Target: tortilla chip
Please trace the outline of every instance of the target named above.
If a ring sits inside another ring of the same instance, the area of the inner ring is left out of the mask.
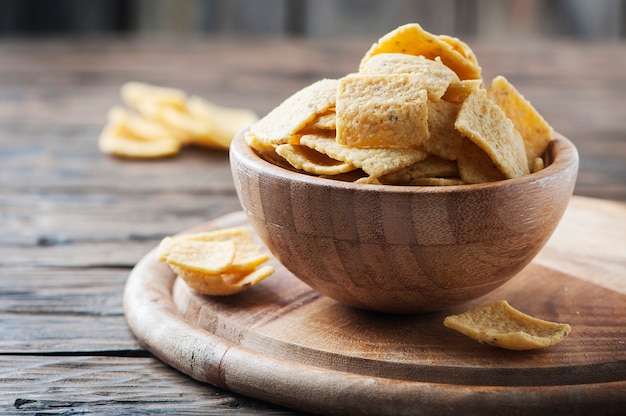
[[[503,110],[506,115],[513,123],[523,138],[529,168],[532,168],[535,159],[543,154],[553,137],[553,130],[534,107],[530,104],[506,78],[502,76],[498,76],[492,80],[487,92],[489,97]]]
[[[361,61],[360,68],[362,68],[368,60],[376,54],[385,53],[402,53],[411,55],[422,56],[433,60],[439,56],[444,65],[445,65],[454,71],[461,80],[468,79],[481,79],[481,69],[476,62],[460,53],[456,49],[456,45],[451,46],[448,40],[443,40],[439,37],[424,30],[419,24],[412,23],[401,26],[385,35],[372,45]]]
[[[186,104],[186,109],[189,115],[195,120],[201,120],[207,127],[206,135],[192,138],[192,143],[225,149],[228,149],[232,140],[236,133],[242,130],[258,120],[257,114],[248,109],[223,107],[209,102],[198,96],[190,96]]]
[[[178,239],[169,248],[169,252],[164,256],[167,263],[199,272],[211,274],[217,274],[227,269],[232,265],[236,250],[236,247],[233,241],[195,241],[187,239]]]
[[[457,75],[450,69],[441,63],[439,57],[434,60],[427,59],[423,56],[418,56],[396,53],[384,53],[375,55],[365,62],[359,72],[362,74],[373,75],[406,74],[411,74],[418,75],[423,84],[421,87],[427,90],[429,100],[435,101],[441,99],[451,82],[459,82]]]
[[[326,113],[318,115],[314,120],[305,126],[300,130],[298,132],[299,135],[306,134],[327,134],[331,131],[336,131],[336,112],[332,110]]]
[[[209,274],[172,264],[169,264],[172,271],[184,281],[191,288],[205,295],[218,296],[227,296],[239,293],[259,283],[267,277],[274,273],[275,269],[271,266],[265,266],[255,270],[247,272],[221,274]]]
[[[146,140],[124,130],[122,126],[115,124],[109,124],[104,128],[99,137],[98,145],[101,152],[120,157],[143,159],[172,156],[179,153],[181,146],[181,141],[170,137],[160,137],[153,140]]]
[[[524,147],[523,139],[512,123],[498,106],[488,98],[486,90],[480,89],[473,92],[463,103],[460,110],[455,123],[455,128],[481,148],[483,149],[506,178],[513,178],[529,174],[529,169]]]
[[[418,148],[429,136],[427,120],[427,93],[423,87],[423,80],[420,76],[407,74],[379,75],[368,75],[352,74],[340,79],[337,97],[337,135],[336,139],[338,143],[351,147],[368,148]]]
[[[436,177],[432,178],[415,178],[405,185],[420,186],[453,186],[466,184],[461,179],[452,177],[453,178],[443,178]]]
[[[109,110],[107,118],[109,123],[117,126],[122,130],[133,137],[138,140],[153,141],[163,139],[175,139],[180,140],[176,133],[161,124],[150,119],[147,119],[134,112],[122,107],[114,106]]]
[[[276,152],[290,163],[294,167],[303,171],[319,175],[335,175],[348,172],[357,168],[348,163],[336,160],[331,158],[325,154],[321,153],[306,146],[298,145],[285,144],[277,146]]]
[[[298,132],[318,115],[325,113],[331,108],[335,106],[337,95],[338,80],[330,79],[322,79],[298,91],[284,101],[259,121],[252,125],[246,135],[254,137],[259,141],[269,144],[288,144]]]
[[[392,184],[407,185],[420,183],[421,184],[427,183],[422,179],[429,178],[443,178],[458,177],[459,174],[457,165],[455,162],[440,158],[434,155],[430,155],[424,159],[404,168],[390,173],[380,177],[380,182],[384,184]]]
[[[545,165],[543,158],[539,157],[538,157],[533,161],[533,165],[531,171],[533,173],[535,173],[543,169],[544,169]]]
[[[342,161],[361,169],[371,178],[378,178],[386,174],[410,165],[427,157],[428,153],[420,149],[395,149],[389,148],[379,149],[373,148],[367,149],[363,149],[344,146],[338,143],[334,138],[316,135],[303,135],[300,140],[300,144],[304,145],[323,153],[334,159]]]
[[[461,333],[479,342],[510,350],[528,350],[542,348],[554,345],[562,341],[571,332],[571,327],[567,324],[557,323],[541,320],[525,314],[512,307],[508,302],[503,300],[482,306],[462,314],[449,316],[444,319],[444,325]]]
[[[462,144],[464,137],[454,126],[461,105],[459,105],[445,101],[430,101],[428,104],[428,121],[429,137],[422,143],[425,150],[432,154],[448,160],[456,160]]]
[[[478,61],[474,53],[467,43],[464,42],[458,38],[447,35],[438,35],[439,39],[440,39],[452,47],[453,51],[454,50],[471,62],[478,65]]]
[[[254,268],[269,259],[268,255],[260,252],[259,248],[255,242],[249,229],[245,227],[234,227],[208,232],[198,233],[175,238],[182,238],[194,241],[208,242],[215,241],[232,241],[235,245],[236,250],[232,263],[231,269],[235,269],[241,271],[246,271]]]
[[[221,296],[234,294],[240,292],[261,281],[274,272],[273,266],[267,266],[257,269],[257,267],[269,259],[269,255],[260,252],[259,248],[255,243],[249,230],[245,227],[233,227],[214,231],[197,233],[164,238],[158,247],[157,258],[167,263],[172,270],[192,288],[204,294]]]
[[[464,138],[461,149],[458,155],[457,162],[459,172],[459,176],[463,182],[472,184],[475,183],[481,183],[492,182],[506,179],[504,175],[493,162],[489,156],[480,148],[469,139]]]
[[[442,97],[442,99],[453,103],[460,104],[473,92],[478,89],[484,88],[483,80],[478,79],[469,80],[455,81],[451,82],[446,91]]]

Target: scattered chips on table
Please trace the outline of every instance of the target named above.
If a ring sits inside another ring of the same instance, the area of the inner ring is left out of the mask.
[[[541,170],[550,162],[545,159],[545,152],[553,136],[553,130],[530,103],[502,76],[495,77],[487,87],[483,81],[477,57],[467,43],[455,37],[431,34],[415,23],[401,26],[380,38],[364,55],[357,71],[338,79],[322,79],[296,92],[250,128],[245,137],[248,144],[270,163],[306,174],[367,184],[418,186],[449,186],[491,182],[524,176]]]
[[[122,157],[135,158],[156,158],[176,155],[184,145],[194,145],[227,150],[234,135],[244,128],[258,121],[257,115],[249,109],[221,107],[197,96],[189,96],[183,90],[135,82],[126,82],[120,89],[120,95],[126,107],[113,107],[109,113],[108,122],[99,136],[99,147],[102,152]]]
[[[447,316],[444,320],[444,325],[461,333],[479,342],[510,350],[528,350],[542,348],[554,345],[562,341],[570,332],[571,328],[568,324],[551,322],[535,318],[521,312],[513,307],[506,301],[502,300],[488,304],[458,315]]]
[[[143,136],[137,136],[133,134],[131,128],[121,123],[112,122],[105,127],[99,138],[99,147],[102,152],[117,156],[135,158],[153,158],[169,156],[177,154],[180,150],[181,144],[177,139],[169,136],[158,136],[147,138]]]
[[[197,233],[163,238],[156,253],[159,261],[167,263],[173,271],[193,289],[206,295],[223,296],[235,294],[247,289],[263,280],[275,271],[272,266],[265,266],[259,267],[269,259],[269,255],[262,253],[253,240],[251,232],[245,227],[234,227],[208,232]]]

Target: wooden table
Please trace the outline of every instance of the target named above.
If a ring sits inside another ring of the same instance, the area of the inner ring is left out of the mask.
[[[320,41],[212,38],[176,39],[115,39],[74,40],[3,40],[0,49],[0,411],[21,414],[125,413],[170,414],[292,414],[291,410],[200,383],[160,362],[140,345],[128,327],[122,308],[122,293],[131,268],[164,237],[239,209],[226,152],[187,147],[179,156],[163,160],[135,161],[112,158],[98,152],[97,139],[109,107],[120,102],[117,88],[128,79],[182,88],[220,104],[248,107],[263,115],[294,91],[322,77],[338,77],[355,70],[371,40]],[[578,146],[581,159],[579,178],[574,194],[626,202],[626,50],[626,43],[583,44],[529,41],[514,47],[500,42],[470,42],[482,65],[485,79],[503,73],[543,114],[550,123]]]

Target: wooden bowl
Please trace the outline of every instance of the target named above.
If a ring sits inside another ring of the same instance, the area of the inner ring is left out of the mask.
[[[291,273],[316,290],[342,303],[359,308],[383,312],[414,313],[441,310],[488,293],[512,278],[532,260],[548,240],[562,217],[573,191],[578,169],[578,154],[574,144],[557,133],[546,152],[550,163],[542,171],[523,177],[484,184],[430,187],[358,184],[317,177],[291,171],[267,162],[248,146],[241,131],[233,140],[230,151],[231,168],[238,196],[250,223],[271,252]]]

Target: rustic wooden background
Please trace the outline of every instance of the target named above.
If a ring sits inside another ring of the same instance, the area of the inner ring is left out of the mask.
[[[429,31],[467,37],[536,36],[565,36],[583,39],[614,39],[626,37],[626,0],[384,0],[93,0],[1,0],[0,5],[0,34],[41,34],[53,32],[85,33],[90,34],[106,32],[232,33],[278,36],[285,35],[324,37],[382,34],[401,24],[412,21],[421,22]]]
[[[588,1],[597,17],[596,33],[576,29],[578,39],[536,39],[543,29],[529,30],[554,15],[541,12],[541,19],[530,18],[558,1],[498,2],[471,0],[427,2],[310,0],[306,2],[269,0],[190,1],[0,0],[0,273],[0,414],[275,414],[294,414],[288,410],[195,382],[162,363],[140,346],[127,326],[120,299],[130,270],[161,238],[240,209],[225,152],[189,147],[174,159],[131,161],[109,157],[98,152],[97,141],[109,108],[121,102],[117,91],[123,82],[134,80],[178,87],[223,105],[246,106],[263,115],[293,92],[322,77],[337,77],[354,70],[373,40],[397,23],[428,21],[428,28],[439,33],[474,33],[468,39],[483,66],[485,79],[502,73],[524,93],[554,127],[577,144],[582,160],[575,194],[611,200],[608,210],[621,210],[626,198],[626,46],[623,27],[624,1]],[[140,22],[120,9],[143,6],[150,3],[153,17]],[[199,4],[214,12],[214,25],[189,20]],[[511,34],[527,33],[515,44],[491,34],[514,23]],[[463,14],[509,16],[500,20],[490,16],[490,30],[472,20],[460,20]],[[527,20],[511,20],[511,11],[528,3]],[[317,12],[327,18],[314,18],[320,27],[303,24]],[[134,34],[94,36],[113,29]],[[618,227],[610,230],[612,243],[620,239]],[[91,13],[74,15],[77,6],[84,5]],[[90,36],[47,36],[59,32]],[[603,247],[589,244],[589,254]],[[443,13],[453,5],[456,14]],[[361,9],[367,5],[376,17]]]

